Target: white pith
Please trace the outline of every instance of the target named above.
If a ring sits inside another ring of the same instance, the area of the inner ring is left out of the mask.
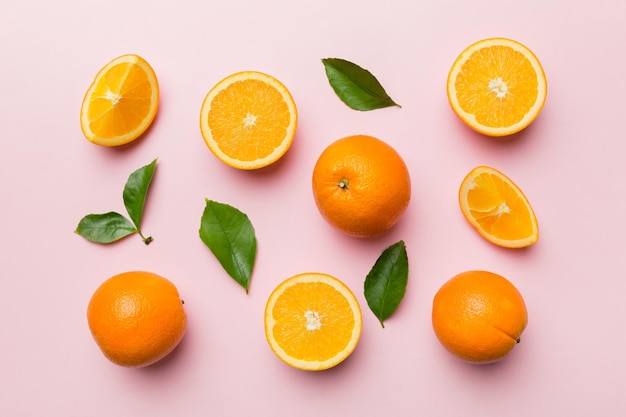
[[[497,98],[501,99],[505,98],[508,92],[508,88],[507,83],[503,81],[501,77],[496,77],[489,82],[488,87],[490,92],[495,94]]]
[[[250,128],[255,126],[256,122],[256,121],[258,117],[252,114],[248,113],[244,119],[243,118],[243,123],[245,128]]]
[[[312,331],[319,330],[322,326],[321,318],[318,312],[309,310],[307,310],[304,314],[304,315],[306,322],[305,326],[308,331]]]

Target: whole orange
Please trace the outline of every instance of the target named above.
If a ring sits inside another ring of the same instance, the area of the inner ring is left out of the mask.
[[[527,324],[527,312],[525,303],[520,293],[512,283],[500,275],[484,271],[468,271],[457,275],[444,284],[435,295],[432,310],[432,323],[435,334],[443,346],[454,355],[466,361],[477,363],[488,363],[500,360],[509,354],[516,344],[520,342],[520,337]]]
[[[369,237],[377,235],[391,228],[400,218],[408,206],[411,195],[410,175],[406,165],[396,150],[381,140],[367,135],[356,135],[339,139],[328,146],[319,157],[313,170],[312,185],[315,202],[321,214],[326,221],[339,230],[349,235],[359,237]]]
[[[108,359],[119,365],[129,367],[143,367],[155,363],[173,351],[182,339],[186,330],[187,318],[177,289],[172,282],[154,273],[138,271],[132,271],[113,276],[100,285],[94,293],[89,303],[87,312],[88,324],[94,340]]]

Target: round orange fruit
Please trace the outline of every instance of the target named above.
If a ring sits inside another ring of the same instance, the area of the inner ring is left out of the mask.
[[[291,277],[279,284],[270,295],[265,310],[265,332],[268,343],[277,357],[290,366],[306,371],[320,371],[336,366],[350,356],[359,342],[362,326],[361,310],[358,301],[350,289],[342,282],[336,278],[322,273],[308,272]]]
[[[114,363],[126,367],[143,367],[153,364],[172,352],[182,339],[186,330],[187,318],[178,292],[174,284],[165,278],[150,272],[132,271],[113,276],[100,285],[92,296],[88,306],[87,315],[89,328],[95,341],[107,358]]]
[[[252,170],[268,166],[280,159],[289,149],[294,139],[298,120],[297,108],[292,95],[282,82],[270,75],[255,71],[245,71],[230,75],[219,82],[209,91],[202,104],[200,118],[200,128],[204,141],[213,154],[222,162],[232,167],[244,170]]]
[[[410,201],[411,191],[410,175],[405,163],[396,150],[382,140],[366,135],[354,135],[337,140],[326,148],[319,157],[313,170],[312,185],[315,202],[323,218],[330,224],[346,234],[357,237],[371,237],[386,231],[395,225],[407,208]]]
[[[514,40],[503,38],[491,38],[481,40],[470,45],[460,54],[453,64],[448,76],[447,85],[447,94],[452,109],[462,121],[477,132],[490,136],[499,137],[511,135],[520,131],[528,126],[536,119],[543,107],[547,96],[547,83],[545,74],[539,59],[528,47]]]
[[[520,340],[521,335],[527,324],[527,310],[524,300],[515,286],[505,278],[497,274],[484,271],[467,271],[457,275],[444,284],[435,295],[432,308],[432,325],[437,338],[446,349],[458,358],[475,363],[488,363],[500,360],[507,356]]]

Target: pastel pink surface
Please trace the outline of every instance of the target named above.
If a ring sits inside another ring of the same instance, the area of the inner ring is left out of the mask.
[[[207,416],[427,415],[432,416],[623,415],[626,411],[623,325],[626,318],[624,248],[626,197],[624,166],[623,115],[626,79],[623,75],[626,5],[622,0],[505,2],[492,0],[421,2],[334,1],[188,2],[111,1],[104,3],[63,0],[51,3],[10,2],[0,16],[0,130],[0,213],[4,223],[0,238],[2,290],[2,358],[0,416]],[[413,198],[404,218],[386,235],[365,241],[341,235],[323,221],[313,202],[309,179],[318,154],[335,139],[360,132],[386,140],[404,157],[412,176]],[[444,84],[453,59],[471,42],[491,36],[511,37],[529,46],[541,60],[548,78],[548,100],[536,123],[510,141],[498,142],[471,132],[449,109]],[[279,361],[268,348],[263,331],[263,309],[271,290],[285,278],[307,270],[329,273],[348,283],[362,304],[364,319],[362,339],[354,354],[339,367],[320,373],[298,372]],[[198,121],[200,106],[208,90],[223,77],[240,70],[262,70],[280,79],[295,97],[300,117],[295,142],[283,160],[270,168],[253,172],[236,171],[216,160],[201,140]],[[172,279],[183,296],[189,320],[188,333],[175,353],[157,365],[141,370],[120,368],[108,362],[93,342],[86,323],[86,306],[95,288],[109,276],[132,269],[150,270]],[[453,358],[439,345],[431,329],[430,312],[433,294],[449,277],[468,269],[487,269],[509,278],[526,298],[530,323],[511,356],[494,366],[473,366]],[[149,61],[160,79],[161,101],[158,117],[144,138],[125,148],[104,149],[82,138],[78,115],[83,95],[99,68],[123,53],[137,53]],[[456,198],[459,184],[468,171],[481,163],[502,170],[523,189],[538,215],[541,237],[535,246],[520,252],[498,248],[481,239],[462,218]],[[233,205],[250,215],[260,243],[249,295],[226,275],[197,235],[205,197]],[[123,210],[121,191],[129,173],[159,157],[142,227],[155,241],[146,247],[136,235],[107,248],[90,243],[72,232],[86,213]],[[363,279],[383,249],[402,238],[406,242],[410,265],[409,285],[404,301],[383,330],[363,300]],[[343,105],[329,87],[320,58],[343,57],[371,70],[401,107],[359,113]]]

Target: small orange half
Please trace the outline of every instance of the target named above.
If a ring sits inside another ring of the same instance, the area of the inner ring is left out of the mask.
[[[359,341],[362,327],[362,318],[359,303],[349,288],[338,279],[326,274],[318,273],[304,273],[292,277],[279,284],[269,297],[265,311],[265,331],[268,343],[273,351],[282,361],[295,368],[312,371],[324,370],[335,366],[343,361],[352,353]]]
[[[282,157],[290,147],[294,138],[298,119],[295,102],[286,87],[274,77],[260,72],[247,71],[233,74],[220,81],[209,91],[202,104],[200,118],[201,133],[206,144],[216,157],[227,165],[240,169],[247,170],[257,169],[270,165]]]
[[[458,196],[461,210],[466,219],[485,239],[498,246],[510,248],[520,248],[530,246],[538,241],[539,233],[536,216],[528,200],[522,191],[514,182],[499,171],[493,168],[485,166],[480,166],[473,169],[464,179],[460,187]]]
[[[88,140],[96,144],[106,146],[117,146],[126,144],[136,139],[146,131],[153,121],[157,112],[159,101],[159,88],[156,75],[151,66],[142,58],[133,54],[127,54],[119,57],[111,61],[98,72],[93,82],[86,93],[81,106],[80,119],[81,129]]]
[[[547,96],[547,84],[545,74],[540,62],[531,50],[519,42],[504,38],[491,38],[479,41],[466,48],[458,57],[453,64],[447,79],[447,95],[452,108],[459,118],[476,131],[489,136],[506,136],[519,132],[534,121],[543,107]]]

